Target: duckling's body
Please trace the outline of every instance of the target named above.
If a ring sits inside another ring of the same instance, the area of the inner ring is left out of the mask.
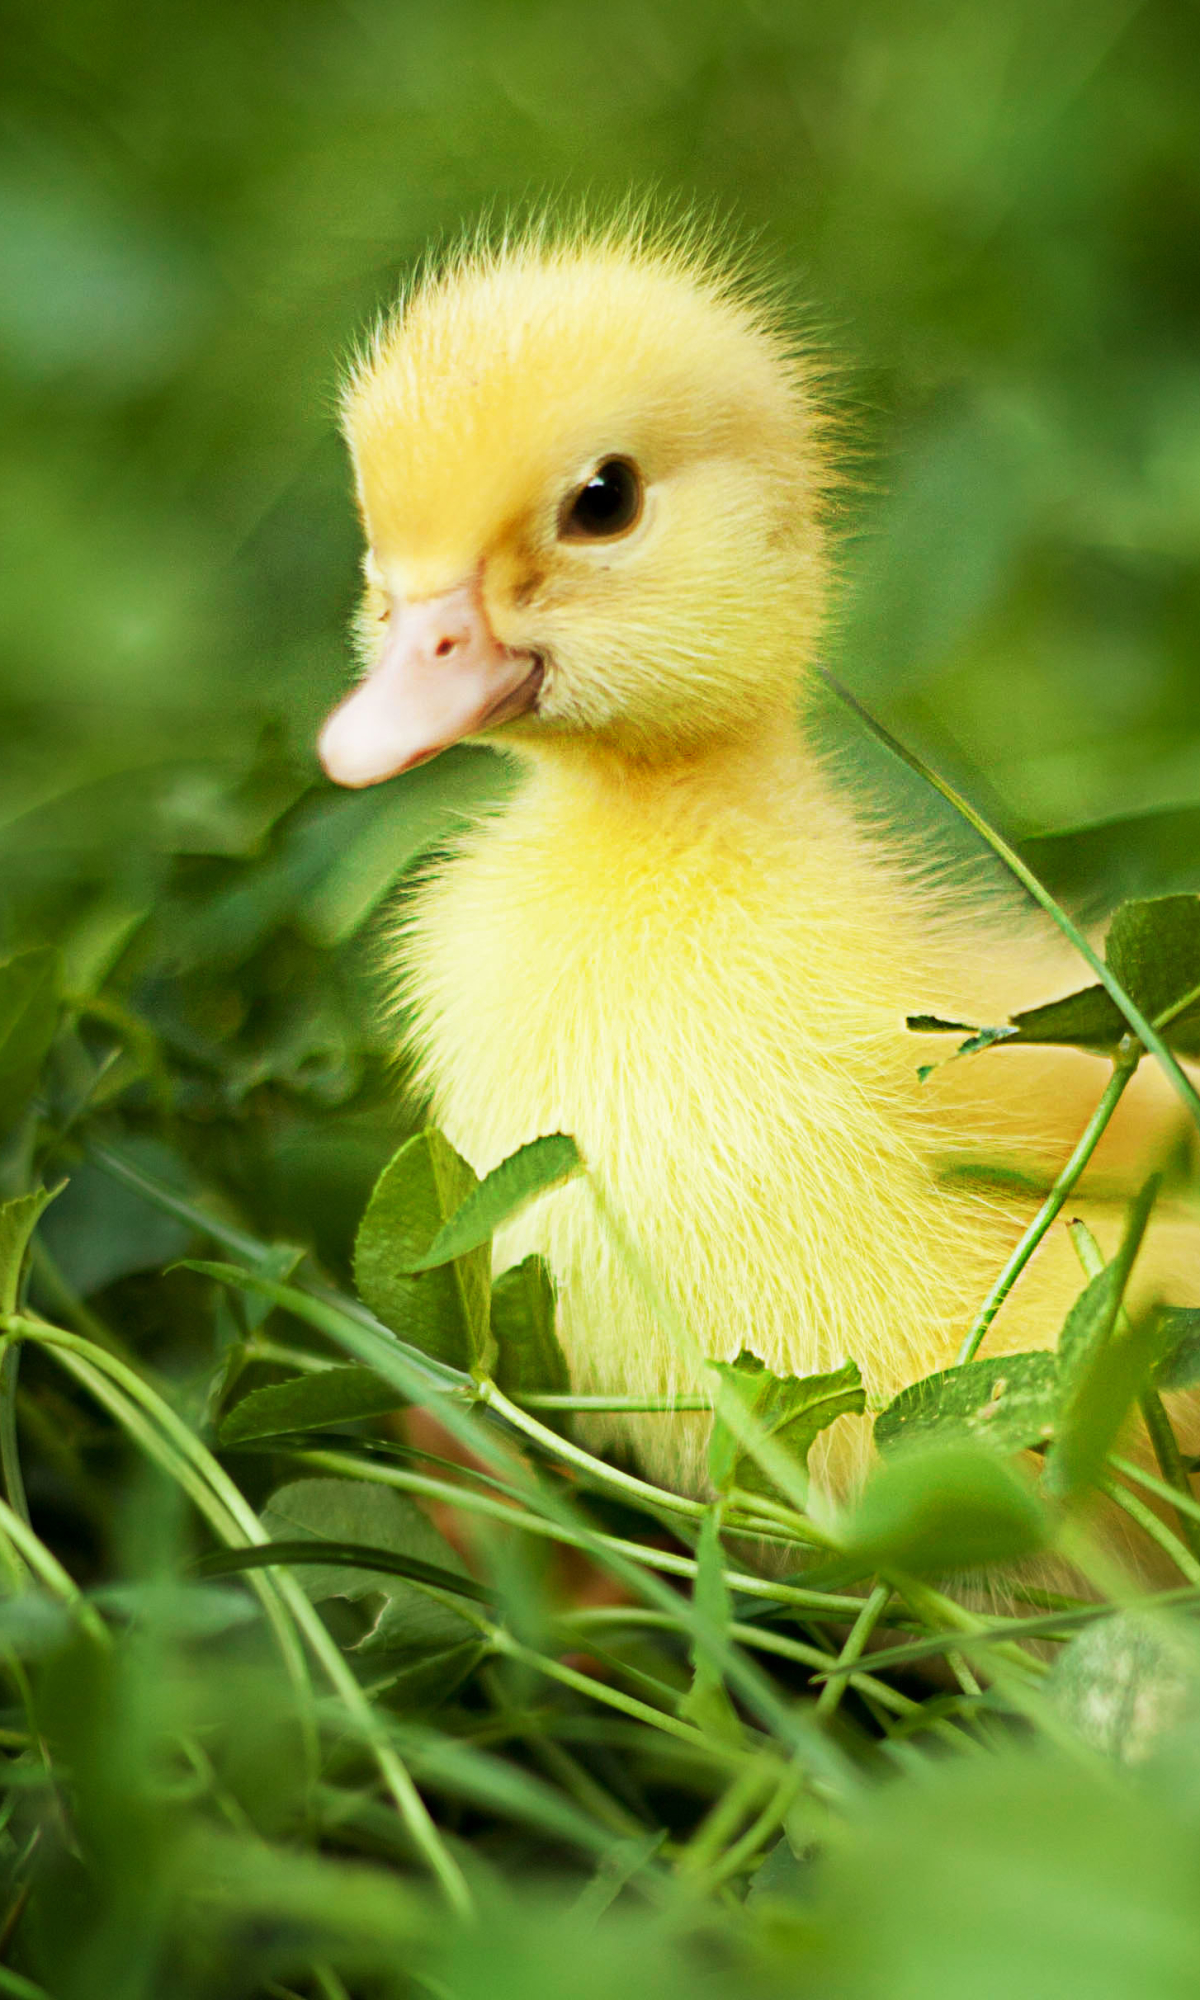
[[[705,1387],[701,1356],[730,1359],[747,1346],[778,1372],[814,1372],[855,1356],[876,1402],[952,1359],[968,1323],[1028,1218],[1031,1206],[947,1186],[944,1170],[957,1154],[1010,1158],[1015,1140],[1041,1141],[1078,1095],[1078,1076],[1066,1083],[1067,1104],[1013,1114],[985,1097],[966,1120],[934,1079],[917,1082],[918,1045],[903,1025],[908,1006],[975,1019],[1032,996],[1004,990],[1003,967],[974,943],[961,910],[894,868],[809,759],[797,729],[733,761],[632,778],[616,766],[589,775],[539,766],[500,820],[481,827],[422,889],[400,951],[436,1117],[481,1174],[535,1133],[567,1129],[579,1139],[591,1176],[534,1205],[496,1243],[499,1268],[535,1250],[548,1257],[560,1289],[562,1335],[580,1391],[659,1394]],[[992,1334],[991,1350],[1050,1341],[1082,1280],[1065,1239],[1046,1250]],[[702,1481],[703,1428],[653,1417],[598,1423],[593,1435],[632,1438],[641,1462],[661,1478],[695,1488]],[[828,1436],[836,1485],[857,1468],[866,1430],[844,1423]],[[1025,1096],[1029,1053],[1002,1052],[1004,1095]],[[1023,956],[1026,983],[1039,949],[1027,936]],[[645,1279],[672,1310],[660,1323]],[[1099,1095],[1099,1064],[1078,1060]]]
[[[590,1173],[530,1207],[497,1244],[500,1263],[542,1251],[559,1284],[562,1334],[578,1389],[633,1394],[702,1387],[702,1362],[750,1348],[775,1370],[807,1373],[855,1356],[875,1402],[952,1359],[962,1333],[1029,1216],[1027,1205],[944,1179],[947,1158],[1051,1147],[1103,1087],[1100,1066],[1087,1057],[1006,1051],[919,1084],[907,1012],[994,1020],[1074,983],[1060,953],[998,902],[967,908],[859,819],[798,722],[821,607],[824,447],[804,372],[755,308],[681,254],[608,239],[585,246],[525,244],[451,270],[419,294],[358,375],[347,413],[370,544],[368,615],[392,604],[392,637],[367,642],[371,674],[326,732],[327,764],[346,782],[372,782],[441,748],[446,733],[489,733],[526,767],[513,800],[469,834],[417,891],[399,939],[398,969],[438,1122],[480,1173],[539,1132],[572,1132]],[[1081,1280],[1064,1241],[1048,1244],[997,1322],[996,1346],[1050,1343]],[[690,1486],[702,1483],[702,1432],[685,1421],[650,1417],[621,1425],[652,1472]],[[835,1483],[857,1468],[866,1433],[844,1423],[829,1434]],[[448,692],[456,658],[478,677],[456,708]],[[600,534],[584,499],[603,480]]]

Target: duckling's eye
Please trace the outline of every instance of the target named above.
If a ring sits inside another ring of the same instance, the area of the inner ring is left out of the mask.
[[[567,503],[560,520],[560,537],[567,539],[611,539],[628,532],[640,518],[643,502],[643,486],[637,468],[625,458],[612,458],[603,462]]]

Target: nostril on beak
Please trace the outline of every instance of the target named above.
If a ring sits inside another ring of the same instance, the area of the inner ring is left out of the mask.
[[[457,637],[445,636],[437,642],[435,649],[435,657],[440,658],[448,657],[461,642]]]

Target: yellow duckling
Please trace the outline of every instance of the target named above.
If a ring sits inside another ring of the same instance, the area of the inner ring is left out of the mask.
[[[745,1345],[776,1371],[806,1373],[857,1358],[874,1402],[947,1363],[1030,1211],[939,1178],[946,1155],[1072,1139],[1104,1080],[1090,1057],[1016,1050],[918,1082],[910,1010],[990,1020],[1080,983],[1072,960],[1001,905],[963,908],[859,817],[798,726],[825,608],[830,441],[812,370],[761,303],[689,246],[613,232],[471,250],[419,284],[353,374],[344,410],[368,548],[360,634],[367,675],[325,724],[320,751],[330,776],[355,787],[391,778],[466,737],[485,737],[520,760],[525,780],[505,810],[479,823],[420,891],[398,943],[401,979],[439,1123],[480,1174],[537,1133],[569,1131],[671,1318],[664,1326],[582,1181],[533,1204],[497,1246],[502,1263],[539,1250],[559,1283],[563,1340],[579,1390],[661,1394],[704,1386],[703,1356],[731,1358]],[[1046,1244],[989,1336],[996,1349],[1050,1343],[1082,1280],[1064,1233]],[[621,1423],[652,1475],[695,1489],[703,1483],[703,1432],[696,1422],[649,1417]],[[861,1465],[867,1427],[843,1422],[826,1435],[826,1477],[842,1485]]]

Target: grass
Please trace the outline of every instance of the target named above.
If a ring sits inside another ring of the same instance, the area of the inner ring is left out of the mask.
[[[450,1995],[888,1993],[931,1990],[1165,1992],[1200,1943],[1186,1869],[1193,1865],[1198,1504],[1169,1417],[1170,1391],[1193,1380],[1194,1315],[1129,1326],[1120,1299],[1156,1188],[1149,1187],[1107,1272],[1081,1238],[1081,1300],[1009,1452],[1036,1441],[1045,1467],[1033,1484],[977,1442],[987,1360],[964,1365],[919,1390],[922,1453],[889,1456],[849,1515],[810,1514],[803,1458],[816,1429],[862,1403],[856,1373],[781,1382],[746,1360],[715,1381],[717,1500],[685,1500],[582,1448],[555,1339],[547,1278],[523,1270],[517,1319],[506,1279],[487,1306],[488,1237],[508,1212],[579,1166],[564,1139],[526,1148],[480,1186],[388,1079],[352,946],[303,942],[311,870],[288,898],[278,883],[336,801],[302,792],[283,805],[267,843],[190,881],[187,864],[83,986],[37,945],[0,966],[0,1080],[12,1112],[0,1225],[0,1519],[1,1993],[73,1997]],[[1151,903],[1130,914],[1155,971],[1159,1033],[1187,1050],[1194,981],[1187,937]],[[1101,1487],[1156,1546],[1167,1580],[1153,1590],[1089,1539],[1089,1494]],[[1090,1595],[1075,1599],[1012,1583],[1012,1559],[1048,1547],[1070,1556]],[[371,1234],[402,1229],[411,1270],[458,1277],[414,1316],[417,1276],[380,1279]],[[1088,1134],[1050,1196],[1059,1211],[1141,1051],[1127,1035]],[[1153,1416],[1161,1479],[1119,1454],[1121,1423],[1136,1397]],[[1003,1610],[943,1587],[964,1566],[1004,1580]],[[215,962],[187,948],[240,912],[239,948]],[[304,1170],[327,1151],[345,1176],[340,1214]],[[747,1537],[773,1549],[768,1575],[745,1564]],[[441,1432],[405,1428],[414,1405],[436,1413]],[[1125,1015],[1139,1000],[1101,960]],[[296,952],[308,957],[303,1006],[294,1006]],[[944,1917],[962,1895],[975,1913],[970,1927]],[[1035,1227],[1003,1280],[1017,1284]]]

